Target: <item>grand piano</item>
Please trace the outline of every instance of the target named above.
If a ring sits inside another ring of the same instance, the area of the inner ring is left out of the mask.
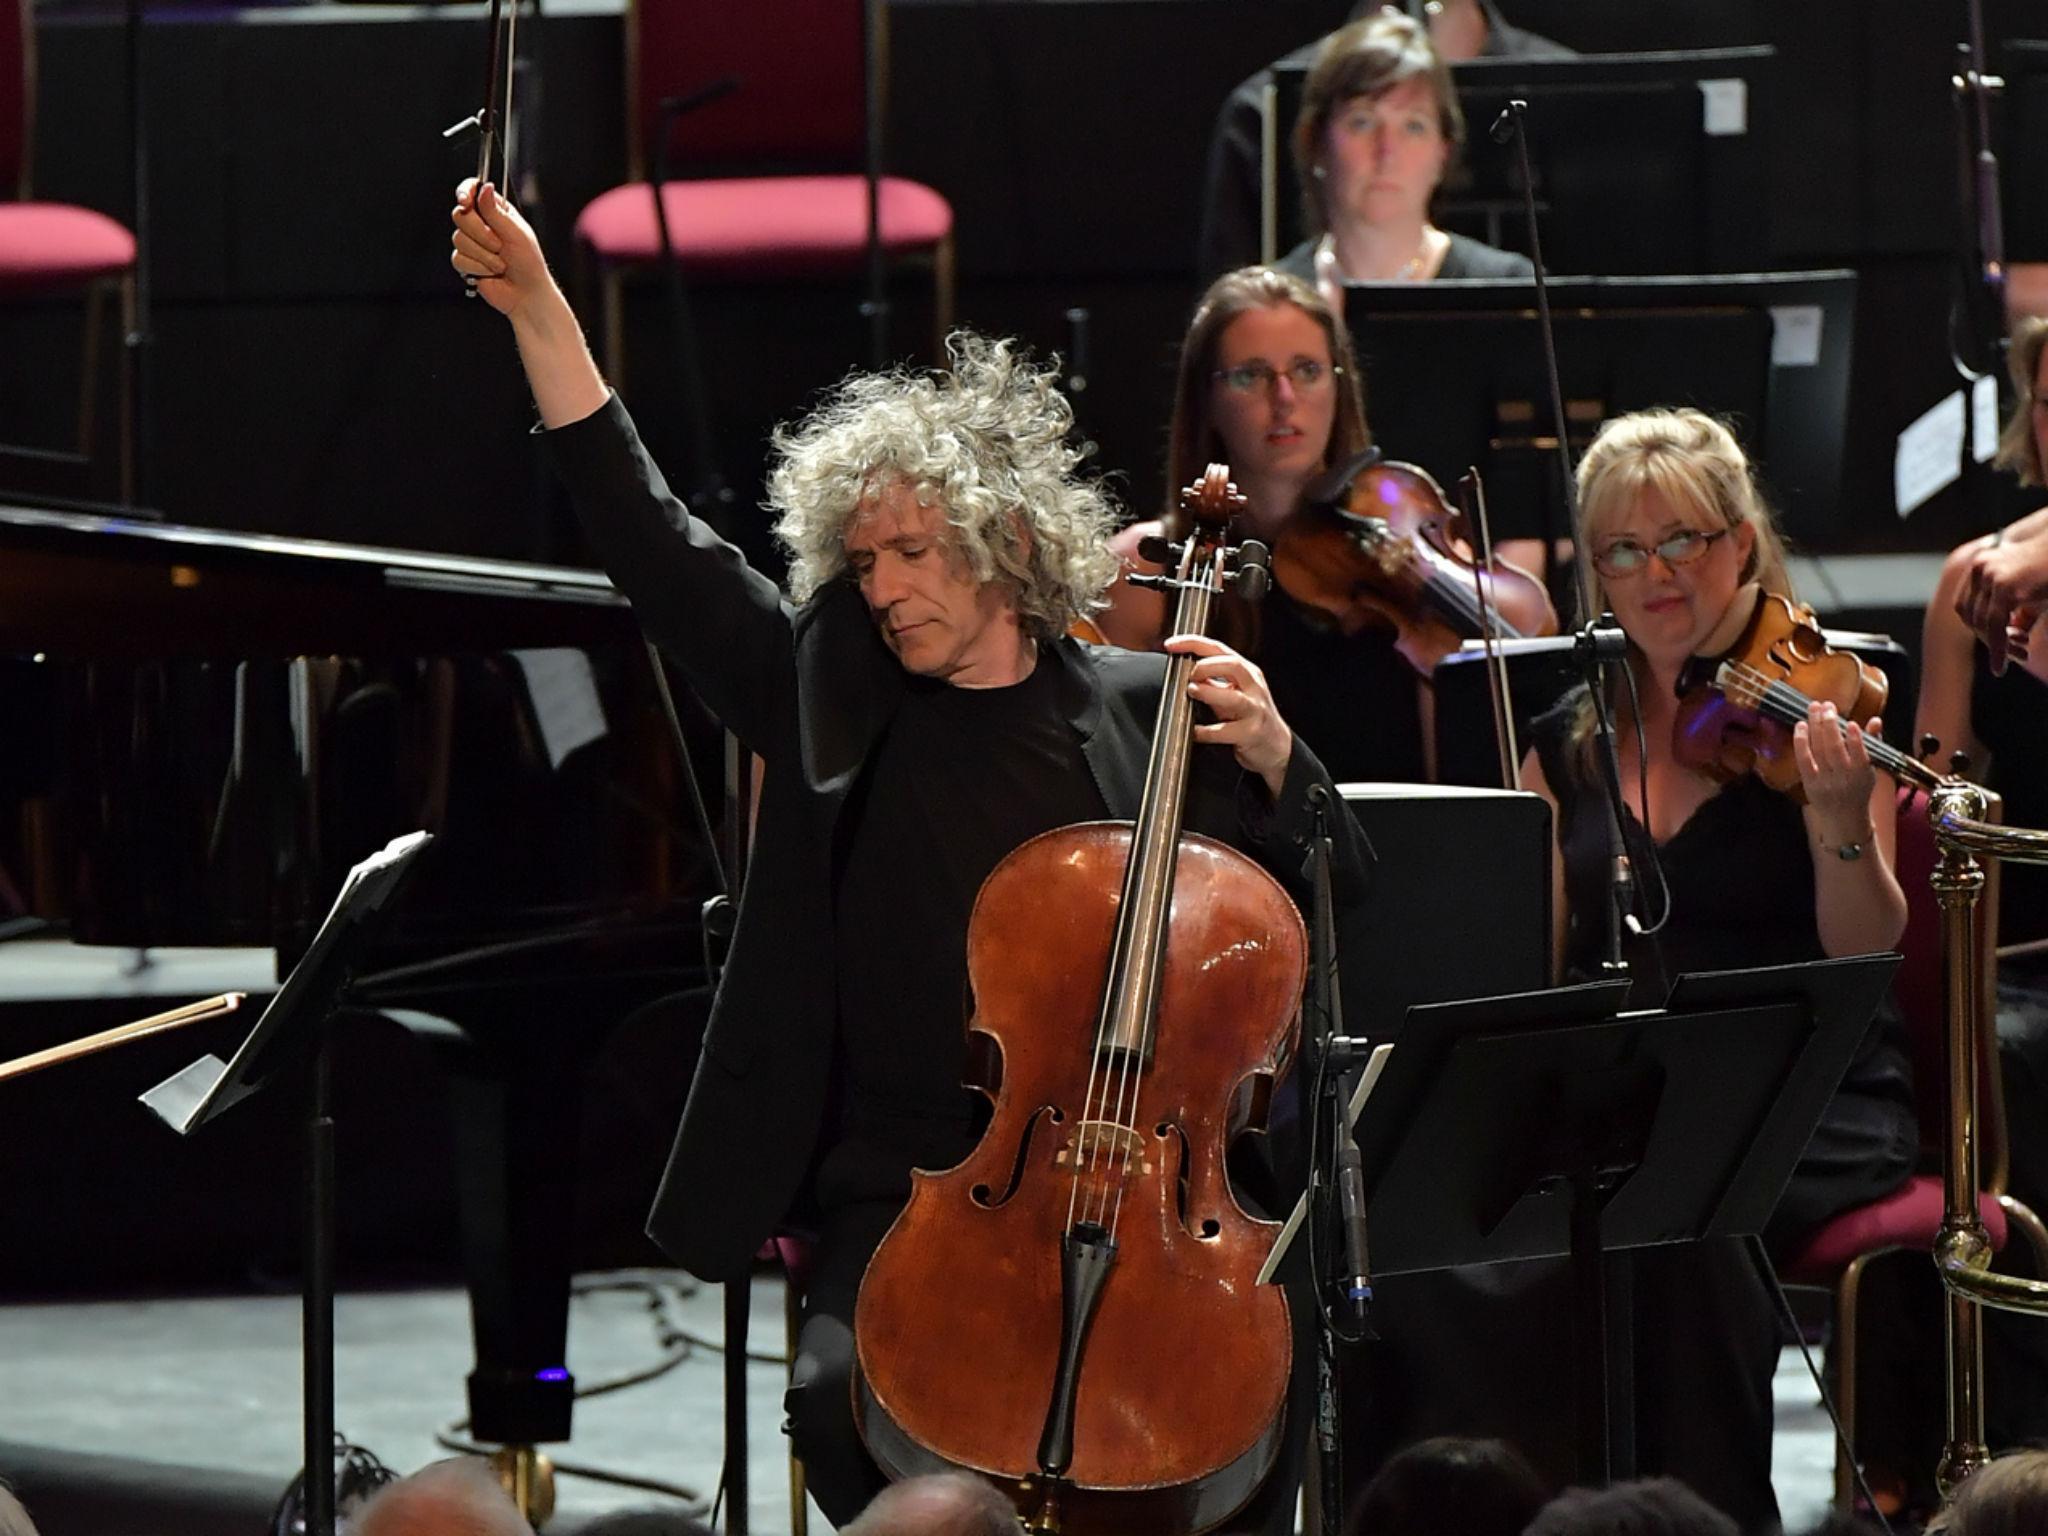
[[[573,1389],[565,1354],[579,1102],[571,1086],[609,1028],[631,1011],[704,983],[699,909],[719,878],[638,628],[622,598],[595,572],[239,534],[0,505],[0,922],[45,920],[77,943],[137,947],[217,945],[274,947],[282,974],[311,938],[350,864],[396,835],[423,827],[437,836],[386,929],[356,1000],[430,1036],[451,1070],[463,1249],[477,1348],[469,1392],[474,1437],[521,1447],[569,1438]],[[687,1075],[694,1052],[679,1040],[677,1071]]]

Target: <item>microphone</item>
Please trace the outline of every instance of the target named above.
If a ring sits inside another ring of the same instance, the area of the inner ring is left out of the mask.
[[[1520,113],[1526,110],[1526,102],[1512,98],[1490,126],[1489,135],[1496,144],[1506,146],[1514,136]]]
[[[1355,1139],[1348,1130],[1340,1136],[1336,1166],[1340,1212],[1345,1246],[1345,1293],[1357,1325],[1366,1329],[1368,1314],[1373,1299],[1361,1157]],[[1340,1104],[1337,1115],[1341,1124],[1345,1114]]]
[[[1611,913],[1608,934],[1608,954],[1603,968],[1612,973],[1619,974],[1627,972],[1627,963],[1623,955],[1624,933],[1639,937],[1643,929],[1633,914],[1635,888],[1630,857],[1624,852],[1616,851],[1611,861],[1610,880]]]

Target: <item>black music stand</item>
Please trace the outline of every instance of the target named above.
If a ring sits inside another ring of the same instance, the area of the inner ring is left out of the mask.
[[[305,1518],[306,1536],[333,1536],[335,1525],[333,1338],[335,1189],[334,1180],[334,1126],[329,1107],[329,1022],[337,1013],[387,909],[431,835],[422,830],[397,839],[351,869],[327,918],[229,1063],[207,1054],[141,1096],[142,1102],[181,1135],[188,1135],[273,1080],[304,1075],[308,1086],[306,1141],[305,1268],[302,1334]]]
[[[1375,1277],[1523,1259],[1569,1257],[1574,1273],[1580,1480],[1627,1479],[1635,1470],[1628,1249],[1761,1232],[1890,982],[1895,954],[1679,978],[1664,1009],[1619,1013],[1626,981],[1413,1008],[1356,1132],[1364,1166]]]

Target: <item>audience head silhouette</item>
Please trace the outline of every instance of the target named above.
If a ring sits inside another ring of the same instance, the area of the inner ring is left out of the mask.
[[[1010,1501],[987,1481],[962,1471],[915,1477],[891,1485],[876,1496],[853,1524],[845,1528],[842,1536],[1020,1536],[1022,1526]]]
[[[1523,1536],[1741,1536],[1737,1524],[1683,1484],[1667,1477],[1622,1483],[1601,1490],[1571,1489],[1549,1502],[1528,1525]]]
[[[2048,1450],[2026,1450],[2002,1456],[1971,1474],[1927,1527],[1928,1536],[2035,1536],[2048,1528]]]
[[[479,1458],[469,1457],[436,1462],[383,1488],[368,1501],[354,1523],[352,1536],[531,1536],[531,1529],[487,1462]]]
[[[1515,1448],[1500,1440],[1437,1436],[1403,1448],[1380,1468],[1354,1503],[1347,1526],[1347,1536],[1435,1536],[1454,1530],[1462,1536],[1518,1536],[1544,1503],[1549,1489]]]

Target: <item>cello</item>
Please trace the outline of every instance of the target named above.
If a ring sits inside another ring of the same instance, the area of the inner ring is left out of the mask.
[[[1224,1150],[1239,1132],[1261,1125],[1271,1085],[1290,1062],[1307,957],[1304,922],[1279,882],[1240,852],[1182,829],[1195,709],[1187,691],[1195,657],[1169,655],[1139,819],[1056,828],[1027,842],[996,865],[979,892],[968,930],[968,969],[992,1118],[976,1149],[951,1171],[913,1173],[911,1198],[869,1262],[855,1308],[855,1412],[870,1452],[891,1478],[959,1467],[987,1476],[1012,1496],[1033,1531],[1101,1536],[1209,1530],[1242,1507],[1278,1457],[1292,1346],[1286,1297],[1254,1282],[1278,1228],[1241,1210],[1225,1179]],[[1162,585],[1178,592],[1177,632],[1202,632],[1215,597],[1230,584],[1255,597],[1266,575],[1260,546],[1225,547],[1222,523],[1243,500],[1217,464],[1183,494],[1197,520]]]

